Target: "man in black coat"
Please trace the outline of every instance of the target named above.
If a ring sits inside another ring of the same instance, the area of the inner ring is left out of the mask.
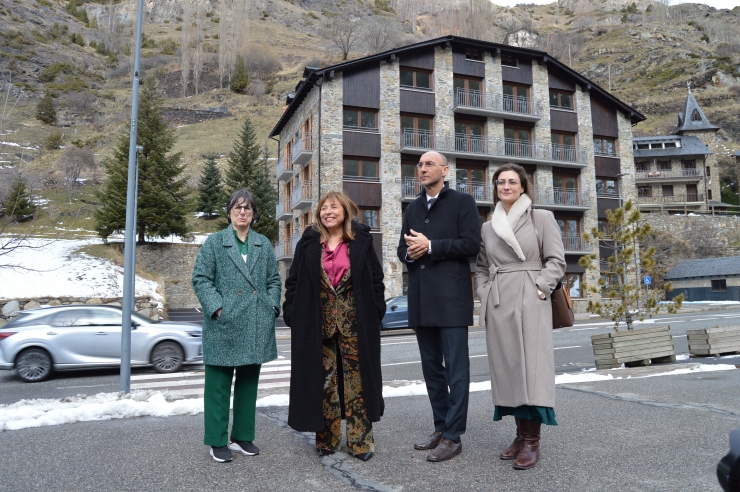
[[[422,367],[433,412],[435,430],[428,439],[413,445],[417,450],[431,450],[427,457],[428,461],[444,461],[452,458],[462,451],[460,436],[465,432],[468,406],[470,376],[468,342],[468,326],[473,325],[473,295],[469,258],[478,254],[480,243],[480,228],[477,207],[473,197],[449,188],[444,179],[449,169],[446,158],[437,152],[428,152],[421,156],[417,169],[419,179],[425,190],[407,207],[397,253],[408,269],[409,326],[415,327],[421,357]]]

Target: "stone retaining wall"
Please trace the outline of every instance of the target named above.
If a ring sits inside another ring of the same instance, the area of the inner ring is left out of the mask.
[[[137,267],[160,277],[165,298],[166,308],[170,309],[193,308],[199,308],[200,304],[192,288],[192,276],[195,260],[201,245],[191,244],[180,244],[153,243],[136,246]]]
[[[700,215],[673,215],[653,213],[642,214],[642,219],[651,225],[653,229],[661,231],[686,241],[693,241],[700,237],[712,246],[712,256],[719,257],[740,255],[740,247],[738,243],[740,239],[740,217],[732,215],[722,216]]]
[[[0,299],[0,326],[5,325],[8,320],[17,316],[20,311],[34,309],[44,306],[77,305],[106,305],[121,306],[122,299],[120,297],[106,298],[64,297],[42,297],[33,299],[28,298],[16,299]],[[135,308],[136,312],[154,319],[158,319],[161,317],[166,317],[166,313],[156,300],[150,298],[145,296],[140,296],[135,299]]]

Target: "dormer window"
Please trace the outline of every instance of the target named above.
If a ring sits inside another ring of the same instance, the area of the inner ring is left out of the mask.
[[[698,110],[695,109],[692,114],[691,119],[691,121],[702,121],[702,118],[698,111]]]
[[[476,50],[466,50],[465,55],[466,60],[477,61],[482,61],[482,55],[480,51]]]
[[[501,55],[501,65],[504,66],[512,67],[516,68],[518,66],[517,59],[516,57],[506,56]]]

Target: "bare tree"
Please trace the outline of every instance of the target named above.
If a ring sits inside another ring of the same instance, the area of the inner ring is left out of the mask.
[[[72,203],[74,191],[81,183],[80,178],[83,171],[92,170],[97,166],[94,154],[91,148],[79,148],[75,146],[68,146],[57,162],[57,167],[64,172],[69,193],[70,203]]]
[[[274,77],[275,75],[282,67],[275,54],[268,46],[253,43],[247,45],[242,55],[246,64],[249,73],[250,79],[257,79],[262,81],[266,81]]]
[[[235,63],[237,53],[242,53],[244,47],[248,43],[249,37],[249,1],[241,0],[237,0],[235,4],[234,14],[233,33],[231,40],[232,44],[231,51],[233,54],[233,62]]]
[[[218,63],[220,88],[223,89],[223,82],[227,75],[231,72],[233,65],[231,62],[233,55],[230,50],[233,46],[232,38],[234,34],[233,25],[234,5],[233,0],[221,0],[219,7],[219,42]]]
[[[190,76],[191,52],[191,40],[192,8],[190,0],[183,0],[183,15],[182,36],[181,57],[182,79],[182,97],[186,97],[188,84]]]
[[[195,47],[194,51],[195,55],[193,63],[193,74],[195,95],[199,95],[199,84],[203,66],[203,24],[204,14],[202,4],[201,2],[196,1],[196,15],[195,38]]]
[[[393,25],[390,21],[383,19],[374,19],[367,24],[364,31],[363,40],[367,52],[372,53],[379,53],[391,49],[396,46],[400,39],[398,31],[394,29]]]
[[[360,23],[355,19],[337,16],[330,20],[321,31],[322,36],[333,44],[343,55],[343,60],[347,60],[349,54],[359,41],[362,35],[362,31]]]

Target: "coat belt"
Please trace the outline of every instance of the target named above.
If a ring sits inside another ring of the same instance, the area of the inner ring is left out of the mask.
[[[494,308],[500,304],[499,295],[498,274],[525,271],[541,271],[542,267],[542,264],[538,262],[522,262],[520,263],[511,263],[502,265],[497,267],[492,265],[489,269],[489,279],[493,304]],[[486,300],[481,299],[481,303]]]

